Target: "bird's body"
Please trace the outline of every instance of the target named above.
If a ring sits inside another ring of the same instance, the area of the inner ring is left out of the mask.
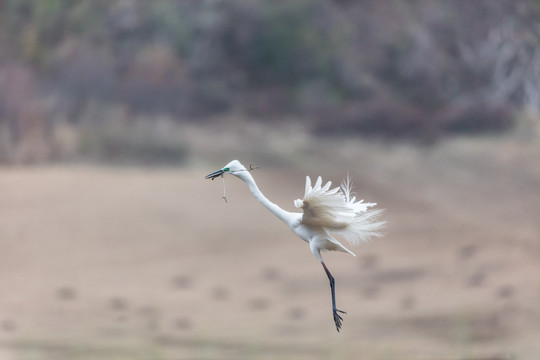
[[[354,245],[367,240],[373,236],[381,236],[378,232],[385,222],[377,220],[383,210],[369,210],[376,203],[365,203],[361,200],[357,202],[352,193],[352,185],[348,176],[339,188],[330,189],[331,182],[327,182],[323,187],[321,176],[317,180],[314,186],[311,185],[311,179],[307,176],[304,198],[293,201],[296,207],[301,208],[304,212],[289,212],[268,200],[259,189],[249,171],[238,160],[233,160],[223,168],[205,177],[211,179],[229,173],[239,178],[245,182],[256,199],[282,221],[287,224],[294,234],[308,243],[313,254],[321,263],[330,281],[332,296],[333,315],[337,330],[339,331],[342,319],[338,312],[345,313],[335,307],[335,298],[334,279],[323,262],[320,251],[336,251],[347,252],[354,256],[356,255],[340,243],[333,235],[340,235]]]

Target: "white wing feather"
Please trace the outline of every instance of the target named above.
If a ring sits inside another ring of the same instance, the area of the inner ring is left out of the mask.
[[[303,209],[302,223],[309,226],[322,228],[327,231],[336,233],[342,235],[346,240],[355,245],[362,241],[366,241],[373,236],[378,237],[382,236],[377,232],[384,226],[385,221],[376,221],[383,210],[368,210],[368,208],[376,205],[376,203],[364,203],[363,200],[357,201],[352,192],[352,184],[349,177],[341,184],[341,188],[330,189],[331,181],[322,186],[322,178],[318,177],[314,187],[311,186],[311,179],[307,175],[306,180],[305,194],[303,200],[297,199],[294,203],[296,207]]]

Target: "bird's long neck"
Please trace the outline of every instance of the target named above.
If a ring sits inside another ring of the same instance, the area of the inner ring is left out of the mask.
[[[246,171],[242,173],[239,177],[247,184],[251,192],[258,201],[264,206],[281,220],[288,223],[290,213],[284,210],[274,203],[267,199],[257,186],[253,178],[250,173]]]

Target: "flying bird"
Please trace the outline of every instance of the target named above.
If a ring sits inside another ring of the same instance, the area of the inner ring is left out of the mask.
[[[320,175],[313,186],[310,177],[306,177],[305,192],[303,198],[294,201],[295,207],[300,209],[304,212],[290,212],[283,209],[266,198],[260,190],[250,172],[253,168],[248,169],[237,160],[233,160],[224,167],[206,176],[205,179],[212,179],[229,174],[233,175],[245,182],[256,199],[290,228],[293,233],[308,243],[311,251],[321,264],[329,280],[331,289],[333,321],[339,333],[343,319],[340,314],[346,314],[344,311],[337,309],[335,297],[335,280],[325,264],[321,256],[321,251],[341,251],[357,256],[333,236],[340,236],[347,240],[351,245],[356,245],[367,240],[372,237],[381,237],[379,232],[386,222],[379,219],[383,209],[369,209],[377,203],[365,203],[361,200],[357,201],[352,190],[352,183],[349,175],[342,183],[340,187],[332,188],[330,180],[323,187]]]

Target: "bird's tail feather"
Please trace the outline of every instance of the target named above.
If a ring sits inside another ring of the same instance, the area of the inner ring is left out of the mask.
[[[383,220],[378,220],[381,215],[384,211],[384,209],[376,209],[374,210],[368,210],[363,212],[357,213],[352,222],[342,231],[338,233],[346,239],[350,243],[353,245],[357,245],[361,242],[366,242],[372,237],[382,237],[381,231],[387,222]]]

